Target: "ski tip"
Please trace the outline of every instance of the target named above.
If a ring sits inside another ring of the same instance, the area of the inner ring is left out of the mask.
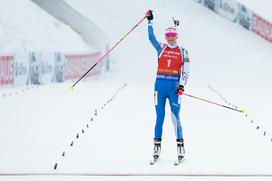
[[[185,159],[184,156],[182,159],[178,159],[174,164],[174,166],[177,166],[181,164]]]
[[[175,166],[176,166],[180,165],[181,161],[177,161],[179,162],[175,162],[174,165]]]
[[[154,165],[158,160],[159,159],[154,159],[150,161],[150,165]]]

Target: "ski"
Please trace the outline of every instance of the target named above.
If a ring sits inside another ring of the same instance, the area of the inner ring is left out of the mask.
[[[178,160],[174,162],[174,166],[177,166],[181,164],[184,160],[184,158],[180,158],[182,159],[178,159]],[[154,159],[150,161],[150,165],[155,165],[159,160],[159,158],[154,158]]]
[[[174,167],[175,166],[181,165],[179,164],[182,163],[184,159],[184,157],[180,158],[178,158],[178,160],[174,163]]]
[[[160,159],[156,158],[152,158],[154,159],[150,161],[150,165],[153,165]]]

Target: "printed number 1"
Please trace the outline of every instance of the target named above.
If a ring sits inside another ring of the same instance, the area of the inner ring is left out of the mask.
[[[168,65],[168,69],[171,65],[171,60],[170,59],[166,62],[168,63],[167,67]]]

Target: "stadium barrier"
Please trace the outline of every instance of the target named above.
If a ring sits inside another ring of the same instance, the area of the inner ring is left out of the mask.
[[[10,54],[11,55],[0,55],[0,85],[9,85],[13,84],[14,80],[13,78],[14,70],[14,56]]]
[[[0,87],[6,87],[30,85],[41,85],[51,83],[58,83],[72,80],[77,79],[89,69],[93,65],[94,65],[101,55],[99,51],[96,52],[83,54],[66,53],[58,52],[53,53],[31,52],[27,53],[22,52],[14,54],[0,55]],[[104,60],[91,72],[85,77],[99,75],[106,71],[106,64]]]
[[[248,8],[244,5],[234,0],[193,0],[210,9],[216,13],[229,20],[235,23],[237,23],[243,27],[255,33],[264,39],[271,43],[272,43],[272,23],[260,16]]]

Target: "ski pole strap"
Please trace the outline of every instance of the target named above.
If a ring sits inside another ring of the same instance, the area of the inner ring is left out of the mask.
[[[189,94],[183,93],[183,95],[196,99],[202,101],[212,104],[218,106],[228,109],[242,113],[246,112],[244,111],[246,110],[241,110],[237,109],[227,106],[221,104],[211,101],[205,99],[195,96]]]

